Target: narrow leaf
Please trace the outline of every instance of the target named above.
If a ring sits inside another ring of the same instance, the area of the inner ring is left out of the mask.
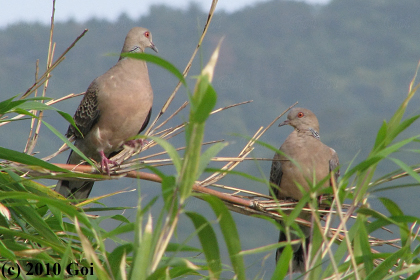
[[[394,266],[399,260],[401,258],[408,252],[409,247],[403,247],[403,248],[397,251],[387,258],[382,262],[369,274],[367,276],[364,280],[369,280],[384,279],[384,277],[388,275],[390,270],[391,271],[394,267]]]
[[[238,280],[246,279],[244,262],[243,257],[239,254],[241,250],[240,238],[237,230],[235,222],[232,217],[229,211],[223,203],[218,198],[206,195],[200,195],[200,199],[201,198],[208,202],[211,206],[214,212],[218,218],[219,222],[229,254],[230,259],[237,278]]]
[[[219,246],[217,240],[216,235],[213,229],[210,224],[203,216],[193,212],[186,212],[186,215],[190,218],[193,223],[195,228],[205,255],[209,269],[210,277],[212,279],[219,279],[222,270],[222,266],[220,257]]]
[[[202,154],[200,158],[199,167],[197,172],[197,176],[199,176],[203,173],[207,166],[210,162],[212,158],[218,154],[222,149],[228,145],[228,143],[216,143],[210,147],[204,152]]]
[[[289,266],[289,264],[293,256],[293,252],[292,248],[290,244],[286,245],[288,246],[285,246],[282,252],[278,261],[274,272],[271,278],[273,280],[281,279],[285,279],[286,276],[288,272]]]
[[[121,56],[124,57],[128,57],[142,60],[153,63],[162,67],[167,70],[180,80],[186,86],[186,82],[183,75],[174,65],[160,57],[151,54],[143,53],[122,53]]]
[[[197,105],[194,117],[194,120],[199,123],[204,123],[205,121],[209,116],[211,112],[216,104],[217,100],[217,95],[214,89],[211,85],[212,84],[208,84],[205,92],[201,99],[199,104]],[[201,82],[206,82],[203,78]]]
[[[182,163],[181,162],[181,158],[180,158],[178,153],[174,147],[168,142],[165,140],[158,137],[156,137],[148,136],[148,137],[160,145],[168,154],[172,161],[172,162],[176,169],[178,174],[181,172]]]
[[[66,170],[58,167],[54,165],[44,161],[32,156],[28,155],[24,153],[12,150],[2,147],[0,147],[0,158],[3,159],[28,165],[35,166],[43,167],[44,168],[52,171],[63,172],[69,172]]]

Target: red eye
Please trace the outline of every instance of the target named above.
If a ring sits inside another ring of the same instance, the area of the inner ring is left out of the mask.
[[[300,112],[297,114],[298,118],[302,118],[304,115],[304,113],[302,112]]]
[[[150,34],[149,32],[146,32],[144,33],[145,37],[149,38]]]

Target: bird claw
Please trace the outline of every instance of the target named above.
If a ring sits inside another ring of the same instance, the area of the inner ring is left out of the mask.
[[[103,151],[100,152],[101,158],[101,168],[102,172],[106,172],[109,177],[110,175],[110,165],[114,166],[116,165],[120,165],[115,161],[111,160],[107,158]]]
[[[143,139],[135,139],[133,140],[129,140],[124,143],[124,145],[131,147],[132,148],[136,148],[139,144],[140,146],[140,147],[149,143],[147,140]]]

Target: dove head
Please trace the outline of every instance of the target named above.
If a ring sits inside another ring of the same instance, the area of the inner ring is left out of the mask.
[[[128,33],[126,37],[122,51],[122,53],[129,52],[135,53],[144,52],[145,48],[150,48],[156,52],[158,52],[157,48],[155,46],[152,41],[152,35],[150,31],[148,29],[140,27],[133,27]]]
[[[300,131],[305,130],[309,130],[319,132],[319,124],[317,118],[313,112],[307,109],[301,108],[292,108],[287,117],[287,120],[280,124],[279,126],[288,125],[290,125],[296,129]]]

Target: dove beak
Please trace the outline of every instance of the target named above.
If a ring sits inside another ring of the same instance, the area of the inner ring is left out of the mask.
[[[290,121],[289,120],[285,120],[285,121],[279,124],[279,127],[286,125],[289,125],[290,123]]]
[[[157,53],[158,53],[158,49],[156,47],[153,43],[152,41],[150,47],[150,48]]]

